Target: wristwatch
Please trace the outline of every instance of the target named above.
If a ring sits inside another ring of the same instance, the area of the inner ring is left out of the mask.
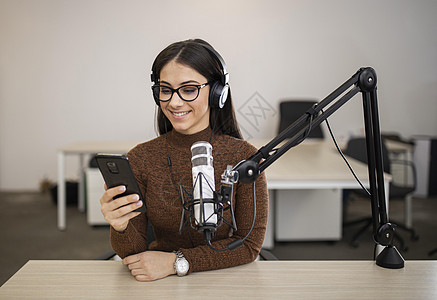
[[[176,251],[175,253],[177,257],[175,262],[174,265],[174,269],[177,275],[181,277],[186,275],[188,272],[189,268],[189,264],[188,262],[181,251]]]

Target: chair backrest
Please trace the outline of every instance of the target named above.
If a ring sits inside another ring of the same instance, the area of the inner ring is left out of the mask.
[[[318,101],[310,100],[288,100],[286,101],[282,101],[279,108],[280,112],[280,120],[278,133],[282,132],[286,128],[291,124],[301,117],[310,108]],[[316,126],[318,127],[313,127],[308,137],[309,138],[316,138],[323,139],[324,135],[321,126]]]
[[[412,183],[404,182],[403,183],[397,182],[393,179],[390,183],[389,192],[389,198],[402,198],[411,193],[416,189],[416,180],[415,167],[412,162],[404,161],[390,160],[387,148],[383,140],[382,144],[383,164],[384,173],[392,174],[391,169],[392,164],[398,164],[407,168],[411,171],[412,179]],[[367,155],[366,142],[365,138],[353,138],[348,141],[347,148],[343,152],[347,155],[360,161],[367,164]]]
[[[364,163],[368,164],[367,153],[366,140],[363,136],[358,138],[351,138],[347,144],[347,148],[343,152],[347,155]],[[382,142],[383,165],[384,172],[391,173],[390,162],[387,149],[384,142]]]

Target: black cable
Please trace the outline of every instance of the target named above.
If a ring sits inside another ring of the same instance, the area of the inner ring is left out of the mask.
[[[219,115],[218,111],[216,117],[217,118],[215,118],[213,126],[211,130],[211,133],[210,137],[209,142],[211,145],[212,139],[214,132],[217,122]]]
[[[167,122],[164,122],[165,130],[166,148],[168,164],[169,168],[170,178],[172,182],[176,189],[180,197],[182,196],[179,194],[180,188],[179,190],[179,185],[177,184],[176,183],[172,169],[172,164],[169,151],[168,132],[167,126]],[[192,236],[190,231],[189,229],[187,230],[190,241],[193,247],[194,247],[194,244]]]
[[[362,183],[356,174],[345,156],[338,145],[330,126],[330,125],[327,118],[325,121],[327,125],[328,130],[335,145],[337,150],[343,159],[354,177],[361,187],[368,195],[369,196],[371,196],[371,194],[368,190]],[[325,113],[323,112],[325,111],[321,110],[322,113]]]

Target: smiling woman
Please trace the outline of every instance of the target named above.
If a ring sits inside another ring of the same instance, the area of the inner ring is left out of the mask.
[[[188,225],[183,232],[179,230],[183,199],[179,193],[181,189],[189,190],[193,185],[191,158],[192,145],[200,141],[212,145],[211,150],[214,154],[214,168],[210,179],[220,183],[220,176],[227,167],[253,155],[258,150],[242,139],[233,108],[226,65],[220,55],[208,44],[202,40],[188,40],[169,45],[155,59],[152,69],[152,92],[158,109],[157,122],[160,136],[150,141],[138,145],[127,154],[144,198],[147,213],[134,212],[139,202],[137,194],[112,199],[125,190],[121,187],[108,189],[101,198],[102,213],[111,226],[111,243],[114,250],[123,260],[137,280],[144,281],[159,279],[174,274],[182,276],[192,272],[225,268],[247,263],[256,259],[262,247],[267,223],[268,207],[268,198],[266,180],[263,173],[257,178],[255,191],[251,185],[239,183],[234,186],[233,202],[234,216],[231,216],[231,210],[223,211],[223,217],[228,220],[234,219],[239,229],[226,225],[214,227],[212,239],[205,240],[204,232]],[[148,245],[147,227],[149,222],[153,225],[156,240]],[[241,246],[231,251],[229,245],[234,245],[236,241],[241,242]],[[254,194],[256,194],[256,217],[254,213]]]
[[[172,60],[162,68],[160,75],[160,83],[162,86],[159,99],[161,103],[160,108],[172,125],[174,129],[183,134],[193,134],[207,128],[209,125],[210,108],[208,104],[209,88],[205,83],[207,79],[199,73],[190,67],[184,65]],[[166,97],[171,96],[167,101],[161,101],[162,90],[167,91]],[[178,92],[174,94],[170,87],[177,87]],[[184,95],[188,96],[187,101],[179,95]],[[204,86],[203,90],[197,87]],[[189,83],[194,85],[186,85]],[[169,95],[168,91],[172,92]]]

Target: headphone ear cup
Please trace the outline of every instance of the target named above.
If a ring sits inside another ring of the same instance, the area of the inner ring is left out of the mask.
[[[210,107],[219,108],[223,108],[224,105],[226,101],[228,95],[229,87],[227,84],[225,85],[218,81],[217,81],[212,84],[210,88],[209,99],[209,105]]]
[[[219,108],[223,108],[228,97],[229,87],[228,83],[227,85],[226,83],[222,90],[220,98],[218,103],[219,107]]]
[[[159,108],[160,104],[160,103],[158,95],[156,95],[157,91],[154,91],[156,90],[152,88],[152,92],[154,100],[156,104],[156,106],[157,104]]]
[[[159,99],[158,99],[154,97],[155,102],[158,107],[160,107],[160,103]]]

